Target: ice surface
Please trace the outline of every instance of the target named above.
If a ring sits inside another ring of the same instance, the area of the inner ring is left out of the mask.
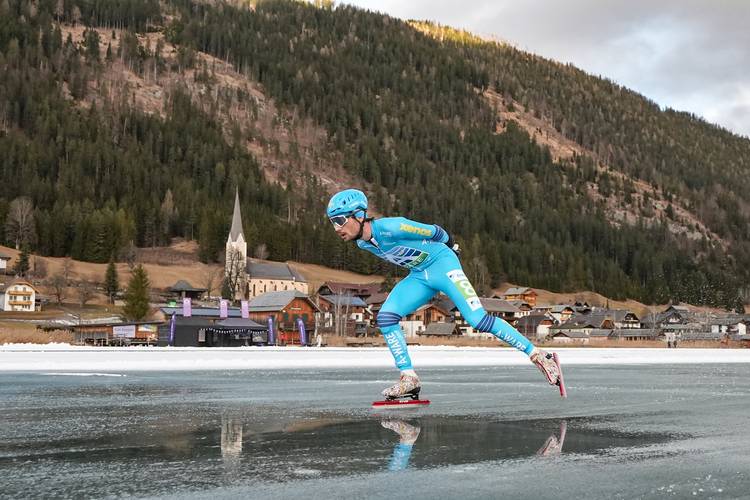
[[[565,372],[570,397],[564,401],[531,364],[516,366],[508,365],[422,367],[423,395],[433,402],[428,408],[395,412],[370,410],[370,404],[382,388],[396,380],[393,368],[319,368],[183,371],[121,371],[111,368],[94,373],[127,375],[123,377],[63,375],[32,371],[0,372],[0,498],[87,498],[120,497],[198,498],[631,498],[741,498],[750,490],[747,425],[750,391],[747,364],[570,364]]]

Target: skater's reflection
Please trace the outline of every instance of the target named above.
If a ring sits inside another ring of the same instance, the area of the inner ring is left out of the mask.
[[[560,424],[560,434],[558,438],[554,433],[548,437],[544,445],[537,451],[537,455],[542,456],[552,456],[561,454],[566,434],[567,422],[563,420]]]
[[[394,448],[388,467],[390,471],[394,471],[403,470],[407,468],[414,444],[420,433],[420,427],[399,419],[386,419],[381,421],[382,426],[395,432],[399,435],[400,441]]]

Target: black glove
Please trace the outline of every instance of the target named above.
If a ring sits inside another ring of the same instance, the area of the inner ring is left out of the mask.
[[[461,251],[459,245],[454,241],[452,236],[450,234],[448,240],[445,244],[458,256],[459,256]]]

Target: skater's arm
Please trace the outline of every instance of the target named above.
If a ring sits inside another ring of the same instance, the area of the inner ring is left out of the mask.
[[[382,220],[385,224],[385,230],[390,232],[395,236],[405,239],[426,239],[441,243],[448,243],[451,239],[447,232],[441,227],[437,225],[423,223],[400,217],[396,217]]]

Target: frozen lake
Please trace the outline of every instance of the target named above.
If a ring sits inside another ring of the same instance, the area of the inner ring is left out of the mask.
[[[381,389],[395,380],[395,370],[385,367],[230,370],[172,371],[0,371],[0,498],[80,498],[125,497],[192,498],[620,498],[747,498],[750,491],[750,439],[747,433],[750,409],[750,363],[572,364],[564,368],[570,396],[564,401],[531,365],[425,367],[419,371],[424,384],[423,397],[433,400],[427,408],[376,413],[368,406]]]

